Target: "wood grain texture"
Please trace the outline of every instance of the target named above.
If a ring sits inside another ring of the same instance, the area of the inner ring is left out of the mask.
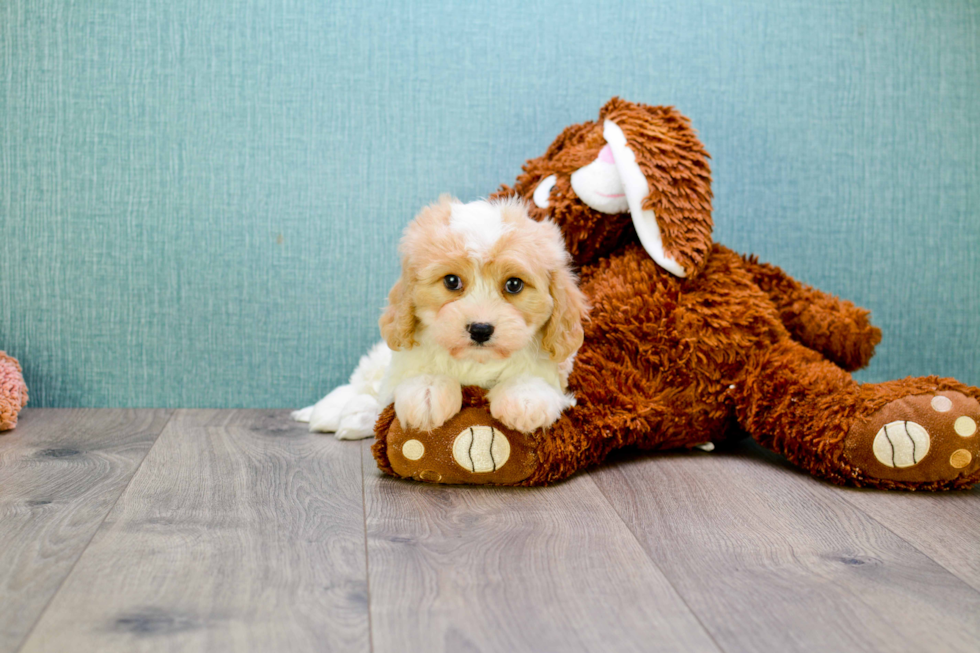
[[[980,491],[931,495],[853,491],[818,482],[750,442],[728,452],[625,458],[551,488],[525,489],[430,486],[381,476],[366,444],[310,434],[280,411],[177,411],[127,410],[28,410],[17,430],[0,437],[0,651],[138,651],[306,650],[427,652],[496,650],[685,651],[975,651],[980,637],[978,570]]]
[[[374,651],[381,653],[409,651],[718,651],[714,644],[597,489],[589,475],[582,475],[558,486],[536,489],[436,486],[382,477],[364,444],[365,501]]]
[[[0,612],[0,652],[15,651],[64,580],[166,424],[170,411],[148,410],[25,409],[16,430],[0,433]]]
[[[306,430],[281,411],[178,411],[26,642],[23,651],[220,651],[361,651],[369,649],[360,448]]]
[[[833,495],[855,506],[976,589],[980,591],[980,486],[967,491],[940,493],[890,492],[870,489],[842,488],[817,482],[809,484],[812,491],[822,495]],[[792,470],[788,462],[772,453],[757,447],[759,455],[779,466]]]
[[[593,472],[596,483],[638,537],[650,555],[718,643],[725,651],[976,651],[980,635],[980,593],[847,501],[843,493],[792,469],[772,464],[754,445],[744,445],[730,453],[668,455],[620,461]],[[960,528],[955,521],[946,528]]]
[[[980,592],[980,487],[969,491],[939,495],[933,494],[897,494],[878,491],[853,490],[842,494],[843,498],[860,509]]]

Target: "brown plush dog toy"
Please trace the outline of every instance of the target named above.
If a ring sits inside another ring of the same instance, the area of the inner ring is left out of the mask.
[[[777,268],[713,243],[709,158],[686,118],[671,108],[640,105],[614,98],[602,108],[598,120],[568,127],[541,157],[527,161],[514,187],[503,186],[494,197],[518,196],[530,203],[534,219],[550,219],[560,226],[593,310],[568,383],[578,400],[552,427],[524,436],[490,417],[484,392],[476,388],[464,388],[462,412],[431,432],[403,430],[390,405],[377,421],[374,450],[379,466],[389,474],[433,482],[521,485],[538,485],[557,481],[603,460],[613,450],[630,445],[649,450],[689,448],[746,434],[814,475],[841,484],[899,489],[937,490],[967,488],[980,480],[980,390],[950,379],[927,377],[860,386],[847,372],[866,366],[881,335],[864,310],[798,282]]]

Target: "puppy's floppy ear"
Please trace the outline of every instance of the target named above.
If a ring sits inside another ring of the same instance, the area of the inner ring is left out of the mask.
[[[389,304],[379,320],[379,325],[382,336],[391,350],[411,349],[416,343],[414,337],[416,322],[409,284],[407,283],[404,276],[398,280],[389,293]]]
[[[584,334],[582,323],[588,316],[588,305],[584,295],[578,288],[575,277],[567,264],[553,271],[549,285],[549,291],[554,303],[551,317],[544,327],[542,347],[550,353],[552,360],[561,362],[578,351],[583,342]]]
[[[711,176],[707,153],[691,127],[688,119],[671,107],[656,107],[628,102],[614,97],[602,109],[600,115],[604,138],[611,148],[622,181],[634,226],[644,248],[660,266],[677,276],[694,276],[701,270],[712,247]]]

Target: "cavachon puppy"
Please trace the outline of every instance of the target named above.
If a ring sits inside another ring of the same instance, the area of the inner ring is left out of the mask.
[[[462,203],[444,195],[438,202],[423,209],[406,228],[400,246],[402,273],[389,295],[389,304],[379,322],[384,341],[363,358],[349,383],[297,417],[309,419],[312,430],[332,430],[341,438],[369,437],[382,407],[393,403],[402,428],[429,431],[439,427],[462,410],[462,386],[485,388],[492,416],[514,430],[527,434],[553,423],[575,400],[566,387],[574,356],[583,339],[582,319],[586,317],[586,304],[573,275],[560,230],[553,222],[531,220],[524,203],[516,199]]]
[[[583,340],[584,298],[576,286],[559,228],[550,221],[534,222],[520,200],[480,201],[462,204],[445,196],[436,204],[425,208],[406,229],[401,243],[402,275],[389,294],[389,305],[379,322],[383,338],[394,353],[381,387],[382,406],[393,399],[396,414],[403,427],[432,431],[461,410],[463,384],[487,388],[491,414],[510,428],[526,433],[552,424],[575,400],[565,391],[573,357]]]

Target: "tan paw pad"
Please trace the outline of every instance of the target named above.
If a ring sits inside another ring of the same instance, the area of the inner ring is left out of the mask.
[[[409,460],[415,461],[419,460],[424,456],[425,448],[423,443],[416,439],[408,439],[402,446],[402,454]]]
[[[940,395],[938,395],[932,398],[931,403],[932,408],[938,412],[948,412],[952,407],[952,401],[947,397]]]
[[[970,452],[964,449],[958,449],[951,454],[950,459],[950,465],[954,468],[961,469],[967,466],[972,461],[972,456]]]
[[[980,439],[977,426],[980,421],[980,402],[956,391],[941,391],[935,393],[903,397],[892,401],[870,416],[855,422],[845,440],[844,457],[868,477],[898,481],[932,483],[938,481],[951,481],[977,472],[980,467]]]
[[[977,425],[975,420],[967,416],[959,416],[954,423],[954,429],[956,433],[962,437],[971,437],[977,432]]]

